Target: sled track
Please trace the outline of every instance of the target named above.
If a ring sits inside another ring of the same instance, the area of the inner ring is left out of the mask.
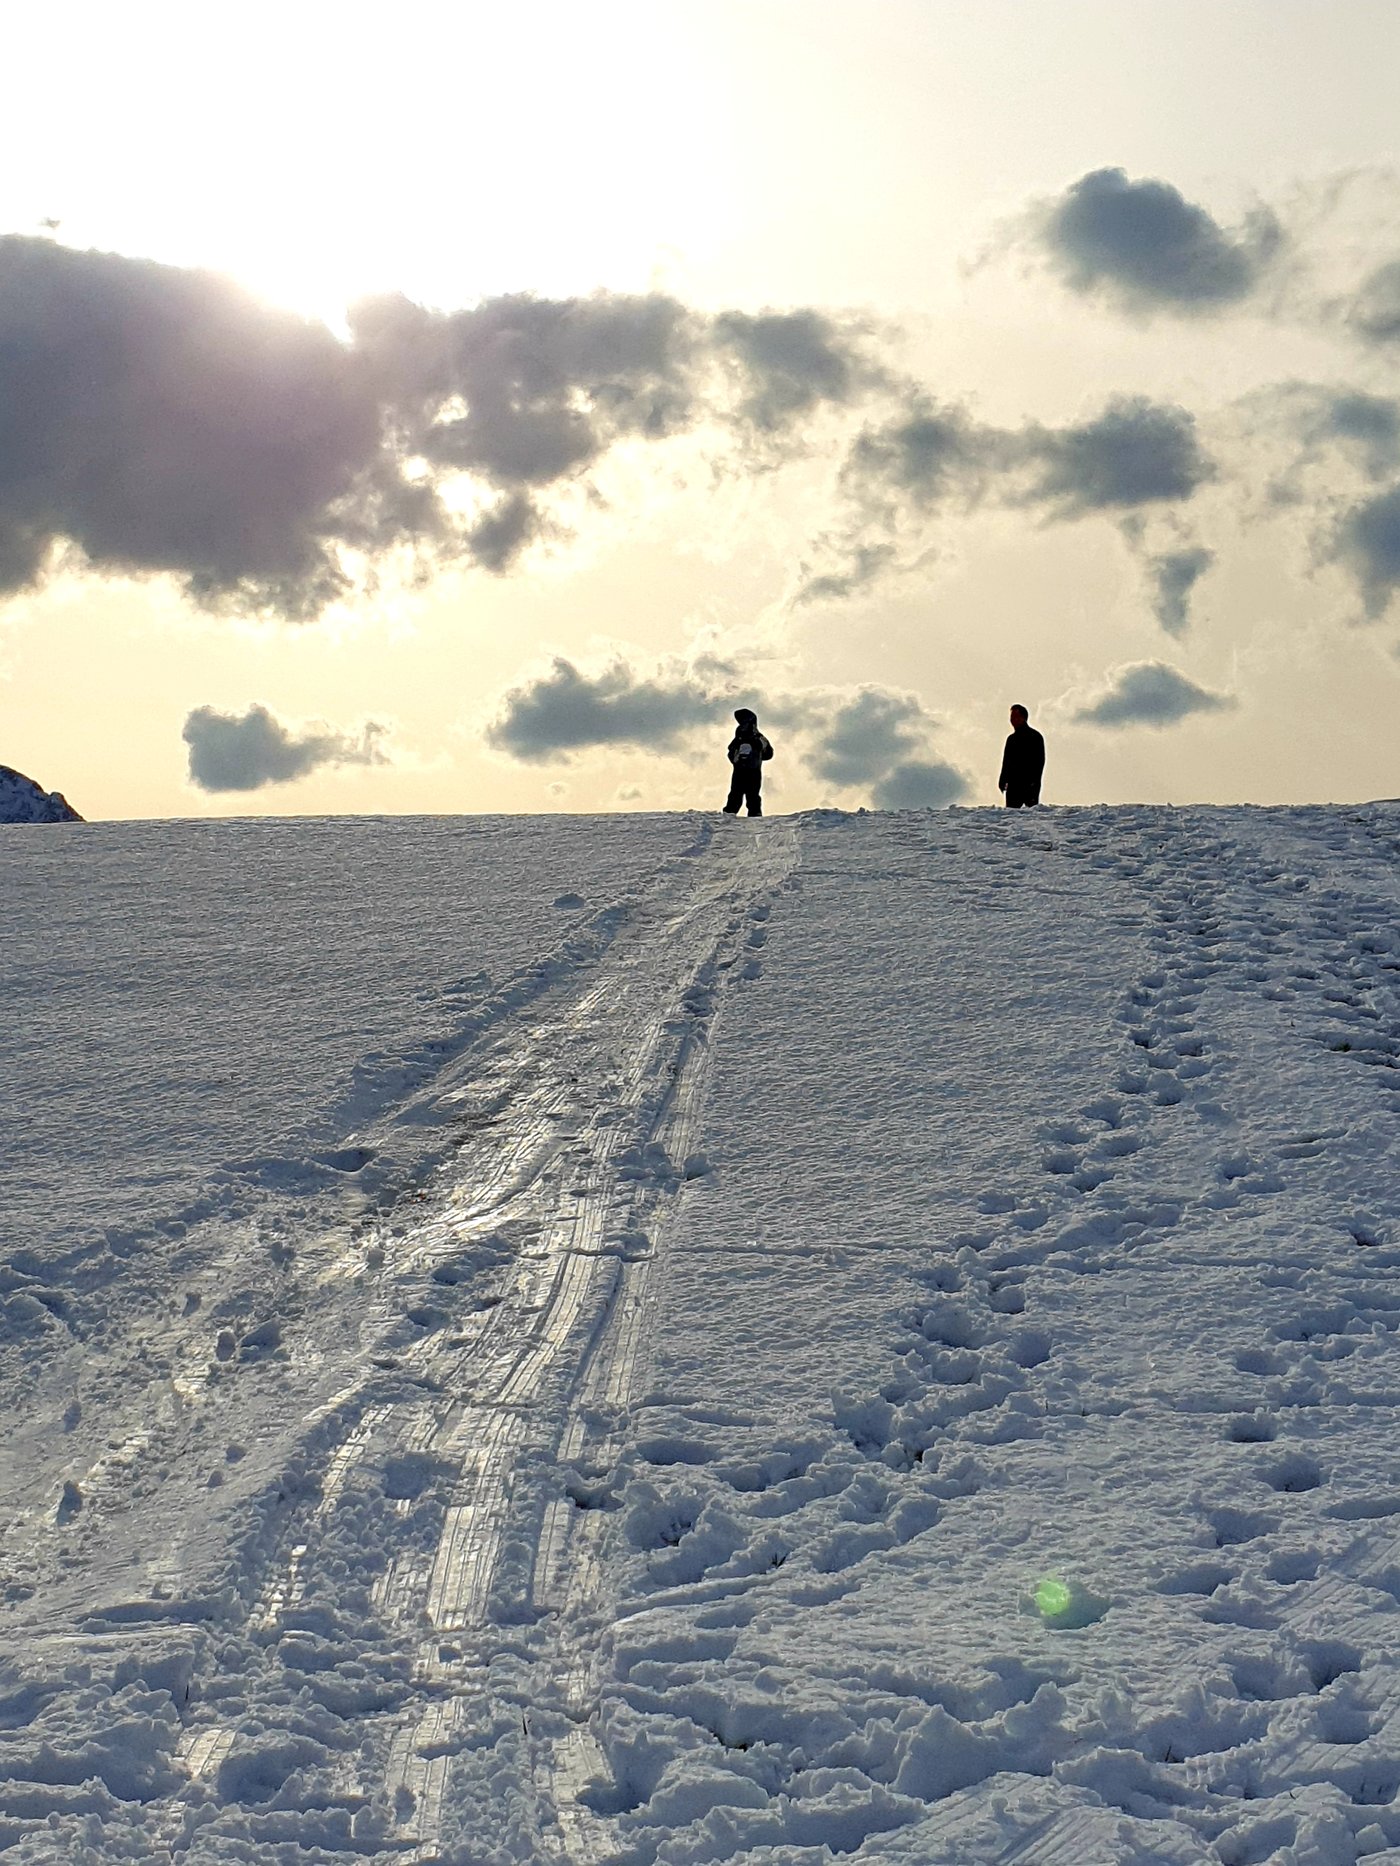
[[[608,1781],[606,1757],[588,1729],[593,1685],[589,1627],[603,1609],[602,1537],[611,1514],[580,1502],[581,1473],[611,1468],[638,1373],[666,1221],[687,1176],[706,1170],[695,1153],[711,1023],[741,976],[744,943],[796,862],[796,829],[774,822],[719,835],[690,867],[691,890],[677,902],[673,879],[640,909],[580,991],[558,990],[499,1035],[462,1094],[464,1118],[478,1127],[457,1158],[446,1198],[414,1229],[379,1240],[384,1256],[369,1339],[402,1342],[405,1314],[426,1322],[420,1338],[377,1359],[392,1394],[341,1392],[322,1410],[341,1422],[322,1451],[309,1502],[285,1522],[249,1610],[249,1639],[269,1648],[337,1606],[337,1515],[371,1487],[370,1474],[401,1467],[430,1481],[442,1502],[434,1538],[408,1535],[371,1587],[375,1619],[408,1684],[396,1706],[356,1724],[365,1735],[337,1768],[337,1798],[362,1836],[355,1850],[428,1864],[446,1856],[461,1821],[514,1824],[541,1856],[581,1863],[610,1856],[605,1823],[579,1799],[584,1784]],[[179,1745],[184,1768],[207,1779],[229,1757],[232,1733],[196,1717]],[[512,1761],[493,1760],[490,1780],[467,1737],[494,1717]],[[502,1265],[496,1288],[482,1298],[482,1252]],[[408,1483],[396,1507],[407,1524],[416,1500]]]

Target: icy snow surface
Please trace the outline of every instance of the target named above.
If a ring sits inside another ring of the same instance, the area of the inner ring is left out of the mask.
[[[88,826],[6,839],[0,1277],[0,1854],[8,1861],[626,1863],[1338,1866],[1400,1859],[1400,1174],[1400,808],[818,814],[750,823],[693,816]]]

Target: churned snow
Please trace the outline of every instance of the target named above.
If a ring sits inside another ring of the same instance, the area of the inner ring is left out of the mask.
[[[616,1862],[618,1866],[1177,1862],[1293,1866],[1400,1860],[1400,1206],[1400,809],[958,811],[735,821],[678,817],[198,823],[41,829],[0,841],[7,915],[0,1239],[0,1625],[0,1853],[19,1862]]]

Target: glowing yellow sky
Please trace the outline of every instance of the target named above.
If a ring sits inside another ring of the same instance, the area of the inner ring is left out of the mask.
[[[1400,12],[1386,0],[913,0],[652,0],[652,4],[414,5],[365,13],[329,5],[29,9],[7,25],[7,63],[19,73],[0,134],[0,231],[29,232],[54,219],[60,241],[226,271],[268,297],[337,324],[348,299],[388,288],[445,308],[512,291],[668,290],[695,306],[863,308],[899,329],[907,365],[994,421],[1069,421],[1117,390],[1176,397],[1205,412],[1263,382],[1378,378],[1323,331],[1254,319],[1143,326],[1090,311],[1011,263],[974,266],[1009,218],[1098,165],[1165,178],[1229,222],[1260,198],[1281,204],[1321,178],[1393,160]],[[977,774],[987,803],[1009,697],[1050,711],[1115,665],[1163,652],[1121,542],[1106,524],[1049,530],[985,517],[963,526],[921,577],[791,616],[781,610],[830,459],[778,486],[716,487],[699,473],[501,578],[461,571],[320,625],[250,627],[202,616],[163,585],[64,577],[0,610],[0,759],[65,790],[85,815],[587,808],[712,804],[715,764],[605,750],[557,767],[521,766],[485,750],[479,734],[505,691],[555,651],[594,663],[617,648],[645,667],[712,630],[730,656],[777,651],[788,683],[878,681],[914,691],[943,722],[940,753]],[[1062,801],[1393,795],[1394,630],[1350,628],[1340,579],[1287,561],[1267,527],[1221,556],[1203,624],[1170,653],[1196,680],[1240,694],[1238,712],[1137,735],[1063,733],[1055,793]],[[257,700],[288,720],[391,721],[397,760],[231,798],[190,789],[179,725],[193,706],[239,710]],[[823,788],[791,768],[774,774],[784,808],[826,800]]]

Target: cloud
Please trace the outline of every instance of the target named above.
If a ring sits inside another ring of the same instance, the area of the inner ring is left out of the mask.
[[[798,738],[805,763],[817,780],[844,789],[864,789],[878,808],[942,807],[968,793],[967,776],[945,763],[923,755],[937,724],[916,694],[865,685],[855,690],[804,690],[769,701],[772,719],[789,727]]]
[[[1400,261],[1391,261],[1373,270],[1363,282],[1350,309],[1347,320],[1351,327],[1369,342],[1380,345],[1393,343],[1400,339]]]
[[[509,569],[529,545],[543,533],[546,528],[539,509],[529,494],[517,490],[504,496],[468,528],[466,539],[470,554],[483,568],[498,573]]]
[[[222,714],[207,706],[194,709],[187,717],[181,734],[189,747],[189,771],[192,782],[207,792],[245,792],[298,779],[323,766],[380,765],[388,762],[380,744],[386,728],[368,721],[357,734],[313,729],[297,735],[263,706],[254,704],[242,715]]]
[[[1184,633],[1189,623],[1190,602],[1196,583],[1214,561],[1214,553],[1204,547],[1194,546],[1166,552],[1147,560],[1147,568],[1153,590],[1152,608],[1157,620],[1168,633],[1178,635]]]
[[[631,435],[655,440],[682,431],[694,419],[703,322],[666,294],[626,295],[601,293],[586,298],[547,300],[516,293],[451,313],[435,313],[397,296],[366,301],[350,313],[354,346],[374,386],[392,411],[401,449],[437,470],[472,474],[503,490],[545,486],[576,475],[597,461],[616,440]]]
[[[1400,470],[1400,400],[1366,390],[1300,381],[1285,381],[1253,391],[1237,403],[1246,440],[1278,446],[1280,438],[1292,446],[1292,456],[1270,484],[1274,502],[1294,502],[1303,496],[1303,476],[1327,459],[1326,491],[1336,490],[1335,461],[1328,457],[1337,453],[1372,480],[1385,478]]]
[[[1100,415],[1087,422],[1057,430],[1027,429],[1020,445],[1036,473],[1025,499],[1047,506],[1051,518],[1072,519],[1098,512],[1124,512],[1147,505],[1187,499],[1217,471],[1198,443],[1194,417],[1179,405],[1158,403],[1141,396],[1114,397]]]
[[[68,540],[102,571],[170,571],[203,601],[239,594],[247,603],[299,615],[323,606],[345,586],[333,543],[347,524],[377,547],[401,535],[401,514],[376,476],[380,447],[378,416],[343,347],[322,327],[261,305],[226,279],[14,236],[0,241],[0,588],[12,591],[36,580],[56,540]]]
[[[925,509],[955,495],[967,498],[977,495],[995,452],[998,438],[994,430],[978,427],[965,410],[953,405],[941,405],[917,391],[909,407],[886,425],[868,427],[854,442],[842,471],[845,484],[859,495],[875,487],[894,489]]]
[[[851,327],[810,308],[787,312],[721,313],[713,320],[712,341],[719,353],[737,366],[744,390],[737,414],[761,433],[771,434],[826,403],[844,405],[879,374],[863,363],[856,350]]]
[[[1375,621],[1385,615],[1400,585],[1400,485],[1395,485],[1352,510],[1340,523],[1331,555],[1351,571],[1362,589],[1367,618]]]
[[[486,741],[497,750],[523,761],[541,763],[561,760],[578,751],[605,746],[627,746],[662,752],[674,751],[687,733],[725,719],[730,704],[716,689],[712,675],[727,670],[675,666],[652,679],[639,677],[624,660],[618,659],[597,676],[588,676],[566,659],[555,658],[550,672],[506,694],[501,715],[487,728]]]
[[[851,445],[839,476],[851,517],[845,526],[818,540],[817,551],[837,561],[804,569],[795,601],[849,597],[885,576],[926,562],[929,517],[951,509],[970,510],[984,504],[1038,509],[1050,523],[1103,514],[1131,530],[1145,509],[1182,503],[1217,475],[1218,468],[1199,444],[1194,416],[1181,406],[1132,395],[1112,398],[1096,416],[1055,430],[1034,423],[1016,431],[977,423],[964,407],[937,404],[923,390],[915,390],[906,408],[884,422],[867,425]]]
[[[1353,455],[1372,479],[1380,478],[1400,467],[1400,403],[1366,391],[1321,391],[1310,421],[1305,423],[1305,439],[1314,447],[1331,441]]]
[[[889,541],[855,545],[849,550],[844,568],[813,575],[805,569],[794,600],[800,604],[829,599],[845,599],[876,582],[885,574],[899,568],[896,546]]]
[[[539,541],[557,533],[548,499],[583,483],[621,443],[657,444],[696,430],[761,432],[767,449],[801,450],[801,426],[821,404],[847,405],[882,379],[862,352],[863,326],[816,311],[700,314],[663,292],[546,299],[515,293],[443,313],[390,294],[352,308],[347,342],[313,321],[267,306],[222,276],[18,236],[2,236],[0,256],[0,596],[32,586],[65,548],[101,575],[169,574],[203,606],[304,620],[372,585],[381,563],[461,561],[504,575]]]
[[[923,389],[911,387],[906,405],[883,421],[868,424],[852,442],[840,471],[840,488],[852,517],[842,530],[818,540],[818,551],[836,555],[837,567],[818,570],[805,566],[795,599],[798,603],[845,598],[910,565],[899,544],[902,537],[922,530],[931,514],[944,509],[971,510],[986,494],[994,472],[1007,467],[1014,456],[1014,442],[1002,431],[978,424],[964,407],[938,402]],[[916,562],[927,553],[915,549]]]
[[[1249,215],[1237,231],[1226,231],[1205,209],[1187,199],[1171,184],[1156,179],[1130,180],[1122,168],[1103,168],[1086,174],[1033,217],[1034,236],[1069,289],[1084,295],[1101,295],[1134,312],[1212,313],[1239,303],[1251,294],[1284,241],[1277,216],[1262,208]]]
[[[1106,729],[1137,725],[1159,728],[1171,725],[1195,713],[1232,709],[1237,703],[1233,697],[1214,693],[1197,685],[1177,670],[1159,661],[1125,665],[1115,672],[1108,687],[1096,701],[1077,710],[1072,717],[1079,722]]]
[[[549,671],[509,692],[485,736],[492,748],[528,763],[552,763],[584,750],[622,746],[664,755],[687,751],[690,736],[703,730],[715,732],[715,754],[721,753],[735,703],[753,704],[786,766],[801,761],[817,780],[842,790],[864,790],[880,808],[940,807],[967,794],[970,780],[951,766],[925,755],[936,723],[915,694],[878,687],[801,689],[756,694],[738,687],[736,666],[704,654],[689,663],[672,662],[646,677],[621,656],[599,673],[586,673],[564,658],[556,658]],[[618,793],[619,800],[634,800],[642,794],[633,787]]]
[[[873,802],[878,809],[895,810],[945,807],[965,797],[971,788],[965,775],[949,764],[937,761],[911,759],[894,766],[876,786],[873,793]]]
[[[916,696],[868,686],[826,712],[816,707],[809,716],[819,721],[806,760],[817,778],[843,788],[869,785],[916,749],[932,724]]]

